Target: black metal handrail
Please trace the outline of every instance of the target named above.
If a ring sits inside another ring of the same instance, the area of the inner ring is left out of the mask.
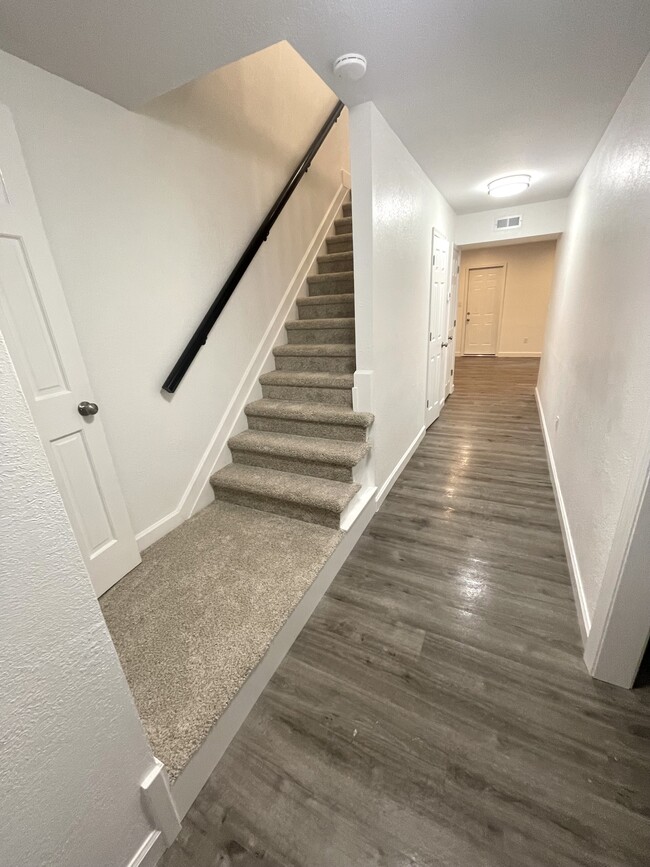
[[[210,332],[251,262],[263,243],[267,240],[270,231],[299,182],[309,168],[314,157],[344,108],[344,103],[339,100],[284,188],[274,203],[205,315],[162,386],[163,390],[169,393],[174,393],[200,349],[205,343]]]

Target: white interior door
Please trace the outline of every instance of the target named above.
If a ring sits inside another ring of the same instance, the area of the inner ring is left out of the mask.
[[[141,559],[106,441],[100,415],[81,415],[78,408],[83,400],[91,404],[85,411],[94,412],[93,398],[83,360],[46,236],[11,116],[5,106],[0,107],[0,326],[30,408],[97,595],[101,594],[138,563]]]
[[[494,355],[497,351],[499,317],[503,285],[503,277],[504,267],[470,268],[468,279],[464,351],[465,355]]]
[[[446,355],[445,398],[453,391],[454,349],[454,344],[456,332],[456,315],[458,299],[458,291],[460,264],[460,251],[458,247],[454,246],[452,250],[451,263],[451,270],[449,284],[449,296],[447,308],[447,341],[448,346],[445,350]]]
[[[425,413],[425,423],[427,427],[438,418],[445,398],[445,357],[443,353],[443,345],[447,327],[448,289],[448,273],[449,241],[434,229],[433,235],[429,327],[427,381],[427,403]]]

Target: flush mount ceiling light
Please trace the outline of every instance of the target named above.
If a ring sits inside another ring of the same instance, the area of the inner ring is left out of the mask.
[[[507,197],[516,195],[522,193],[530,186],[531,176],[527,174],[520,174],[518,175],[506,176],[494,180],[488,183],[488,194],[494,197]]]
[[[365,75],[367,64],[366,58],[362,55],[357,53],[348,53],[337,58],[333,65],[333,71],[337,78],[352,81],[357,81]]]

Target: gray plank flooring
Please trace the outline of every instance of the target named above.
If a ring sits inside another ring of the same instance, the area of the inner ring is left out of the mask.
[[[575,611],[533,394],[537,371],[536,361],[468,358],[457,362],[455,393],[415,454],[189,812],[177,841],[161,860],[164,867],[367,867],[576,867],[650,866],[650,688],[628,692],[590,679],[584,668]]]

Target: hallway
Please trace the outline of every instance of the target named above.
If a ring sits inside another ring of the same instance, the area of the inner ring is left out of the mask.
[[[348,867],[422,865],[457,867],[647,866],[650,849],[650,689],[628,692],[591,680],[583,666],[578,626],[533,392],[537,374],[536,360],[457,359],[456,389],[267,688],[184,821],[182,833],[161,862],[166,867],[258,865],[269,867]]]

